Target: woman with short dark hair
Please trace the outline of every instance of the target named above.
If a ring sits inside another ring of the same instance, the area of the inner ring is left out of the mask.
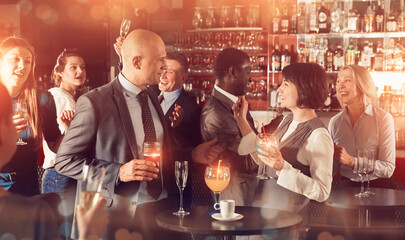
[[[277,89],[281,102],[281,107],[289,109],[292,113],[285,116],[280,125],[274,133],[280,141],[278,148],[272,146],[268,149],[260,149],[256,153],[255,144],[256,136],[246,121],[247,101],[242,97],[234,106],[234,113],[243,137],[238,150],[240,155],[251,154],[260,166],[259,171],[264,167],[269,168],[266,172],[272,172],[273,179],[259,183],[254,205],[281,209],[296,212],[301,212],[311,199],[322,203],[328,198],[330,193],[332,180],[333,143],[327,129],[314,110],[322,107],[328,93],[325,70],[317,64],[307,63],[294,63],[284,68],[282,72],[283,80],[281,86]]]

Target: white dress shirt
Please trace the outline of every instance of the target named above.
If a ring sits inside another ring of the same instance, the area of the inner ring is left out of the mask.
[[[168,113],[167,112],[177,99],[180,95],[182,90],[182,87],[178,89],[171,92],[161,92],[159,96],[163,95],[163,100],[160,104],[161,107],[164,114]]]
[[[329,196],[331,190],[333,159],[333,143],[328,131],[324,128],[317,128],[310,135],[299,150],[297,154],[297,161],[306,166],[309,166],[311,177],[307,176],[297,169],[293,168],[291,164],[285,161],[281,170],[276,174],[278,175],[277,184],[296,193],[306,196],[307,198],[321,202],[326,200]],[[238,151],[239,155],[249,154],[257,160],[255,161],[260,161],[255,148],[255,142],[256,136],[253,131],[251,133],[243,137],[239,146]],[[297,127],[300,122],[295,121],[293,120],[280,142],[291,134]]]
[[[356,151],[362,149],[373,149],[375,152],[376,159],[374,171],[370,179],[383,178],[387,178],[391,177],[395,169],[396,152],[395,143],[395,130],[393,117],[387,112],[371,104],[369,104],[363,113],[352,127],[352,125],[346,108],[331,119],[329,123],[329,130],[334,142],[343,147],[344,147],[348,154],[356,158]],[[340,169],[341,175],[358,182],[362,180],[358,174],[353,173],[353,169],[334,161],[334,172]]]

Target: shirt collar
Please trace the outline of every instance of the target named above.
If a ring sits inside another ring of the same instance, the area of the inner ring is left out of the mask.
[[[366,106],[364,113],[371,116],[373,115],[373,108],[372,104],[368,104],[370,105]],[[348,110],[346,106],[343,111],[343,114],[348,116]]]
[[[217,91],[221,93],[231,100],[232,102],[236,103],[236,102],[238,99],[239,98],[227,92],[218,86],[216,85],[214,85],[214,87]]]
[[[125,92],[131,96],[136,97],[141,91],[141,89],[136,86],[128,80],[121,74],[123,73],[119,73],[118,78],[119,81],[123,88]]]
[[[179,89],[169,92],[161,92],[160,95],[163,95],[165,101],[169,101],[173,99],[177,99],[181,93],[182,89],[182,87],[179,88]]]

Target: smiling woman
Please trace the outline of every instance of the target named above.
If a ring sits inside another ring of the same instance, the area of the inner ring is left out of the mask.
[[[8,164],[3,167],[1,174],[12,176],[7,186],[11,187],[8,191],[27,196],[31,196],[39,194],[39,188],[37,168],[38,152],[43,137],[55,152],[57,143],[61,138],[57,127],[55,106],[52,97],[48,94],[37,89],[34,75],[35,61],[35,55],[33,47],[24,39],[17,37],[8,37],[0,45],[0,80],[5,86],[11,96],[13,101],[24,102],[27,104],[27,115],[25,120],[22,115],[16,114],[13,117],[13,122],[20,137],[28,144],[23,146],[18,146],[16,152]]]

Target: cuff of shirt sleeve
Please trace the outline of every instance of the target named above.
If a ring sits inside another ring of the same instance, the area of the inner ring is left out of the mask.
[[[238,154],[241,155],[241,156],[250,154],[256,152],[255,143],[256,139],[256,135],[253,131],[243,137],[242,138],[238,148]]]
[[[281,170],[276,172],[278,176],[277,184],[286,188],[289,189],[289,185],[290,186],[295,184],[295,178],[296,172],[297,170],[293,168],[291,164],[286,161],[285,160],[283,166]]]

